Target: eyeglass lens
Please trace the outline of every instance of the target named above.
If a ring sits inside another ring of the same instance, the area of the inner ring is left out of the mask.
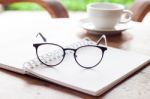
[[[40,45],[38,48],[37,53],[38,57],[42,63],[47,64],[45,65],[53,66],[59,64],[63,59],[64,52],[62,48],[56,45],[50,44],[42,44],[44,45]]]
[[[78,64],[84,67],[88,67],[86,68],[92,67],[99,64],[99,62],[100,62],[103,55],[103,53],[101,49],[95,46],[86,46],[78,48],[75,54],[75,58]]]

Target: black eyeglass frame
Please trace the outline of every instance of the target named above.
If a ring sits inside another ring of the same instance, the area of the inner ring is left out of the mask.
[[[66,51],[69,50],[73,51],[74,53],[74,58],[77,64],[82,67],[88,69],[94,68],[95,67],[102,61],[104,54],[104,53],[107,49],[106,45],[107,47],[106,36],[104,35],[102,35],[99,40],[98,40],[96,45],[87,45],[81,46],[76,49],[70,48],[65,48],[57,44],[53,43],[39,43],[33,44],[33,48],[34,47],[36,51],[36,55],[39,61],[43,64],[50,67],[56,66],[60,64],[64,59],[66,55]],[[63,57],[60,62],[54,65],[49,65],[45,63],[42,61],[41,60],[39,55],[38,54],[38,50],[39,46],[43,45],[47,45],[46,44],[54,45],[60,47],[62,49],[63,53]],[[102,52],[102,56],[99,61],[99,62],[94,65],[95,66],[88,67],[81,65],[80,62],[79,63],[76,57],[77,57],[76,53],[79,49],[85,47],[89,47],[87,46],[95,47],[99,48]],[[104,42],[106,46],[99,46],[100,42],[103,38],[104,40]],[[46,38],[40,33],[37,35],[40,35],[44,42],[46,42]]]
[[[39,61],[45,65],[48,66],[52,67],[55,66],[59,65],[64,59],[66,55],[66,51],[69,50],[73,51],[74,52],[73,56],[74,54],[74,58],[77,64],[82,67],[85,68],[89,69],[94,67],[98,65],[102,60],[104,55],[105,50],[107,50],[107,48],[105,47],[94,45],[89,45],[81,46],[76,49],[68,48],[64,48],[61,46],[57,44],[51,43],[36,43],[38,44],[33,44],[34,48],[35,46],[36,51],[36,55]],[[60,62],[54,65],[49,65],[45,63],[42,61],[41,60],[39,57],[40,57],[38,54],[38,50],[39,46],[43,45],[47,44],[48,44],[57,46],[61,48],[63,52],[63,57]],[[87,46],[91,47],[89,46],[94,47],[95,47],[99,48],[102,52],[102,56],[99,61],[99,62],[94,65],[94,66],[89,67],[83,66],[81,63],[80,65],[80,61],[79,63],[77,59],[76,57],[77,57],[76,53],[78,50],[79,49],[85,47],[89,47]]]

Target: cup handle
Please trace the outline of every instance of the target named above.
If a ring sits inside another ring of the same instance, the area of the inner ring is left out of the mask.
[[[120,23],[126,23],[130,21],[131,21],[132,15],[133,13],[129,10],[123,10],[122,19],[121,17]]]

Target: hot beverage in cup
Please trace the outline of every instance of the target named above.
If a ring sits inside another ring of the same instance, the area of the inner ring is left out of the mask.
[[[111,29],[115,27],[118,23],[126,23],[130,21],[131,20],[132,12],[128,10],[127,9],[126,11],[124,6],[120,4],[106,3],[94,3],[87,5],[87,12],[89,20],[95,27],[95,28],[102,29]],[[122,16],[126,16],[127,17],[122,17]]]

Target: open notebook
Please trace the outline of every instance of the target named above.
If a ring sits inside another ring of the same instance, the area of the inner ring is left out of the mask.
[[[0,52],[0,67],[6,69],[17,72],[23,74],[31,75],[63,86],[68,87],[81,92],[96,96],[100,95],[108,90],[141,68],[150,61],[150,57],[130,52],[128,52],[121,50],[109,47],[108,48],[101,63],[96,67],[91,69],[85,69],[81,67],[76,63],[72,54],[73,53],[68,53],[62,63],[57,66],[52,68],[44,65],[40,63],[37,59],[35,54],[35,50],[32,45],[31,43],[21,43],[19,42],[15,44],[10,49],[10,45],[3,45]],[[76,48],[83,45],[94,44],[94,42],[86,39],[84,39],[80,41],[70,45],[67,47]],[[3,53],[3,52],[7,52],[8,53]],[[93,55],[95,55],[94,52]]]

